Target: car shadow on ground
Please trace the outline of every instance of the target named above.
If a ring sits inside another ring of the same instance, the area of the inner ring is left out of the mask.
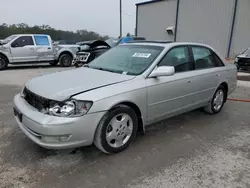
[[[53,66],[46,64],[40,64],[38,65],[24,65],[16,66],[16,65],[14,66],[10,65],[7,70],[13,70],[28,69],[32,69],[47,68],[58,68],[62,66]]]

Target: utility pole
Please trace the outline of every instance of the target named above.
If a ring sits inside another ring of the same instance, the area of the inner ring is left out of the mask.
[[[120,37],[122,37],[122,0],[120,0]]]

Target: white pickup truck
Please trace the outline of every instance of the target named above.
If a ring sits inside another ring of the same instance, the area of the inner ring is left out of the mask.
[[[78,50],[78,45],[53,45],[50,35],[38,34],[18,34],[16,35],[12,35],[8,37],[0,42],[0,70],[3,70],[7,68],[9,64],[16,65],[45,63],[49,63],[52,65],[57,65],[59,62],[61,66],[67,67],[71,65],[73,58]]]

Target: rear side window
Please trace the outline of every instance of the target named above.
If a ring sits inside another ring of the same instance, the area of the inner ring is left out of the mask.
[[[47,46],[50,45],[49,40],[47,36],[41,36],[38,35],[34,36],[34,37],[36,45],[41,46],[45,46],[43,45]]]
[[[11,45],[11,47],[15,48],[16,47],[22,47],[30,45],[34,45],[34,44],[33,40],[31,36],[22,36],[18,38],[14,41],[13,42]]]
[[[212,52],[208,49],[204,47],[190,47],[192,48],[193,58],[194,56],[195,69],[203,69],[216,67],[216,62],[215,64],[214,58]]]

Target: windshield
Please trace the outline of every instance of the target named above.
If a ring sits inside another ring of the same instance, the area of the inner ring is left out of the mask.
[[[8,37],[1,41],[2,44],[6,44],[13,40],[13,39],[17,37],[17,35],[12,35]]]
[[[120,39],[119,39],[112,38],[108,39],[105,41],[110,47],[114,47],[115,46],[119,43]]]
[[[161,52],[163,49],[163,47],[150,46],[126,45],[122,46],[122,45],[113,48],[103,54],[91,62],[89,63],[89,67],[92,68],[108,71],[124,74],[133,75],[138,75],[144,72],[152,63]]]
[[[90,46],[85,44],[83,45],[81,45],[80,48],[82,50],[89,50]]]

